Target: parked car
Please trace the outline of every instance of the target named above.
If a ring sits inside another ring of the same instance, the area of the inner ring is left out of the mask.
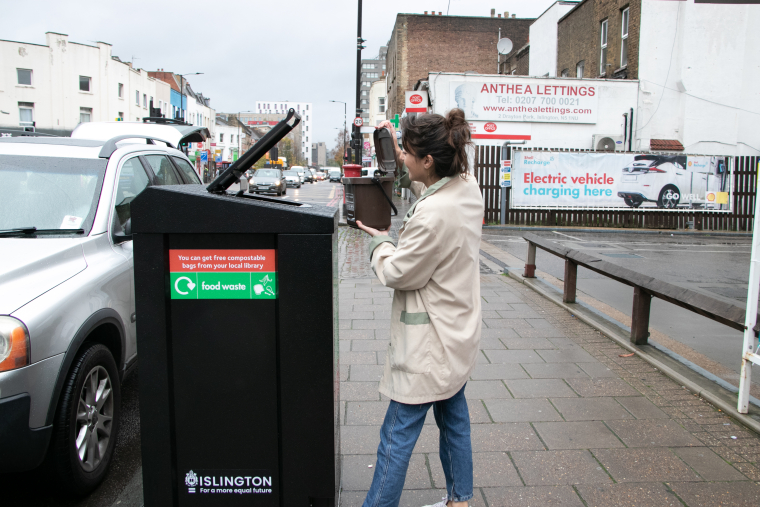
[[[46,137],[0,137],[0,345],[0,472],[15,472],[37,468],[46,458],[63,488],[75,494],[86,495],[102,481],[110,465],[121,421],[120,392],[122,381],[137,364],[130,201],[150,185],[200,184],[200,180],[185,155],[168,144],[157,141],[172,138],[172,127],[143,129],[141,124],[134,124],[110,140]]]
[[[286,184],[289,188],[291,186],[297,188],[301,188],[302,183],[300,176],[297,171],[293,170],[284,170],[283,174],[286,180]]]
[[[332,182],[341,182],[341,176],[342,178],[341,170],[338,169],[334,169],[329,171],[329,181]]]
[[[287,186],[286,179],[283,175],[283,171],[278,169],[266,168],[256,170],[249,182],[249,192],[254,194],[261,193],[274,193],[278,196],[281,196],[287,192]]]

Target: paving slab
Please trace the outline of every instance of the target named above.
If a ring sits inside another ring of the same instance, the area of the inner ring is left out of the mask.
[[[567,386],[563,380],[559,379],[513,379],[504,381],[515,398],[538,398],[561,397],[567,397],[578,398],[574,391]]]
[[[349,378],[351,382],[360,381],[379,382],[383,374],[384,366],[375,364],[354,364],[350,366],[350,371]]]
[[[528,350],[529,349],[533,350],[538,349],[556,349],[555,345],[546,338],[542,337],[516,337],[512,338],[501,338],[501,342],[509,349],[513,350],[518,349]]]
[[[486,408],[495,422],[528,422],[551,421],[563,421],[562,417],[546,399],[509,399],[499,400],[494,399],[485,401]]]
[[[519,363],[511,363],[509,364],[478,364],[473,371],[470,377],[474,380],[494,380],[519,379],[528,378],[528,375]]]
[[[340,331],[340,336],[341,340],[375,340],[375,333],[371,330],[358,330],[344,329]]]
[[[349,455],[343,457],[343,463],[342,486],[344,490],[351,490],[366,491],[370,488],[375,470],[377,457],[375,453],[365,455]],[[432,487],[428,470],[426,463],[425,455],[422,454],[412,455],[409,465],[404,486],[405,489],[428,489]]]
[[[567,421],[594,421],[622,419],[633,419],[633,416],[614,398],[596,397],[598,398],[551,398],[552,403]]]
[[[578,485],[577,489],[588,507],[684,507],[678,498],[661,483],[633,483],[604,485],[588,484]]]
[[[549,451],[518,451],[510,453],[525,484],[529,486],[540,486],[570,484],[588,484],[592,483],[607,484],[614,483],[588,450],[571,450]]]
[[[567,382],[581,397],[630,396],[641,396],[641,393],[633,388],[623,380],[618,378],[598,378],[594,379],[568,379]]]
[[[522,486],[523,484],[509,457],[506,452],[479,452],[473,454],[473,480],[474,488],[498,486]],[[445,477],[439,455],[437,453],[428,455],[428,462],[435,487],[445,488]]]
[[[530,363],[544,363],[545,361],[533,350],[489,350],[484,352],[492,364],[493,363],[519,363],[523,364]]]
[[[387,401],[348,401],[347,405],[345,421],[345,425],[373,425],[378,426],[382,424],[389,404]]]
[[[674,447],[703,446],[704,444],[687,431],[679,424],[671,420],[610,420],[606,423],[628,447]]]
[[[467,400],[484,400],[498,398],[512,398],[512,396],[505,386],[503,382],[499,380],[475,380],[471,381],[468,381],[465,388],[465,396]]]
[[[480,344],[480,349],[487,350],[502,350],[506,349],[505,345],[499,338],[495,337],[481,337]]]
[[[472,425],[471,429],[471,439],[473,452],[487,452],[502,451],[525,450],[543,450],[544,446],[536,435],[532,427],[526,423],[497,423],[491,424]]]
[[[752,482],[742,482],[722,483],[718,482],[697,484],[691,483],[671,483],[670,487],[690,507],[711,507],[720,506],[743,507],[757,507],[760,503],[760,485]]]
[[[676,454],[699,474],[705,481],[743,481],[748,479],[724,460],[708,448],[689,447],[672,449]]]
[[[492,329],[483,327],[481,331],[481,338],[490,337],[502,339],[507,338],[521,338],[513,329],[509,328],[498,328]]]
[[[637,449],[591,449],[591,451],[617,482],[656,482],[679,481],[701,481],[701,478],[669,449],[665,448],[645,449],[639,448]]]
[[[592,362],[596,359],[583,349],[566,349],[564,350],[540,350],[536,352],[548,363],[565,363],[588,362]]]
[[[351,352],[375,351],[386,351],[389,345],[389,340],[360,340],[352,341]]]
[[[378,382],[342,382],[340,386],[341,400],[346,401],[379,401]]]
[[[559,379],[566,378],[589,378],[589,375],[584,372],[580,367],[573,363],[561,363],[539,364],[527,364],[523,365],[524,368],[532,378],[536,379],[547,378]]]
[[[542,507],[546,506],[557,507],[583,507],[581,500],[571,486],[536,486],[532,487],[518,487],[484,488],[483,492],[489,506],[510,507]]]
[[[602,422],[594,421],[586,422],[542,422],[534,423],[533,426],[550,449],[579,449],[602,448],[621,448],[625,446]]]

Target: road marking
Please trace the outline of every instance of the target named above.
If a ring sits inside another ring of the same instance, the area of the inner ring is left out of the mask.
[[[555,231],[551,231],[555,234],[561,235],[572,239],[578,241],[584,241],[584,240],[562,233]]]
[[[328,196],[328,200],[330,200],[334,197],[335,193],[335,188],[337,187],[333,187],[330,192]]]

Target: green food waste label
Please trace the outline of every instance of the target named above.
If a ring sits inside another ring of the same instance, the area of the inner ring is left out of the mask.
[[[170,250],[170,291],[171,299],[277,299],[278,289],[275,256],[275,250]]]

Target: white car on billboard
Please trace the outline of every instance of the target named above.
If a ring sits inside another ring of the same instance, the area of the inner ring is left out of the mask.
[[[653,203],[659,208],[672,209],[682,205],[702,207],[708,204],[708,193],[726,192],[727,174],[725,159],[721,157],[688,157],[683,155],[643,154],[635,156],[633,162],[623,168],[617,195],[623,199],[626,205],[636,208],[645,203]]]

